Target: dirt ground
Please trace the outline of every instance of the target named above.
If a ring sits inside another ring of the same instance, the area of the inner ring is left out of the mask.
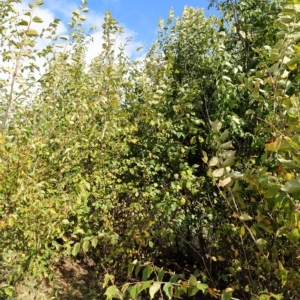
[[[101,279],[94,267],[94,263],[90,258],[83,261],[74,261],[71,259],[66,259],[57,266],[56,271],[57,280],[56,278],[51,286],[46,280],[41,282],[37,282],[28,276],[25,280],[15,286],[15,296],[13,297],[5,296],[5,298],[0,298],[0,300],[57,300],[98,300],[104,298],[101,294],[102,289],[101,286]],[[4,270],[8,268],[1,267],[0,276],[0,284],[5,277]]]

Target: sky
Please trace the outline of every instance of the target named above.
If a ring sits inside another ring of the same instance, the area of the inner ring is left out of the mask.
[[[123,38],[120,38],[120,43],[124,43],[127,37],[132,37],[132,41],[127,49],[127,53],[131,58],[136,59],[142,56],[157,38],[158,24],[158,20],[161,18],[165,20],[167,19],[170,9],[173,8],[175,12],[175,16],[180,16],[184,6],[191,6],[200,8],[204,8],[206,15],[217,14],[216,10],[212,8],[208,11],[209,0],[132,0],[88,0],[89,13],[87,15],[86,27],[97,24],[98,28],[93,34],[94,42],[90,47],[88,56],[89,60],[96,55],[99,50],[97,46],[100,42],[102,35],[101,26],[105,12],[109,10],[113,16],[125,29],[125,34]],[[42,8],[62,20],[62,24],[66,24],[69,22],[72,10],[76,9],[81,4],[81,0],[44,0],[44,4]],[[138,53],[134,50],[143,46],[145,50]],[[65,26],[64,31],[67,31],[67,26]]]
[[[135,32],[135,39],[147,45],[152,43],[156,39],[157,33],[157,23],[160,18],[167,19],[171,6],[174,10],[176,16],[181,15],[184,6],[190,6],[204,8],[207,15],[217,12],[212,10],[208,11],[207,8],[209,4],[209,0],[90,0],[88,5],[92,11],[101,14],[109,9],[115,18],[127,28]]]
[[[128,0],[88,0],[87,6],[90,10],[86,15],[87,19],[84,23],[84,28],[86,31],[96,23],[97,29],[91,34],[94,42],[90,44],[87,56],[88,63],[100,52],[102,43],[102,25],[105,12],[109,10],[123,28],[125,32],[124,36],[117,38],[117,43],[124,44],[127,37],[131,37],[132,40],[126,49],[126,53],[130,58],[135,60],[143,58],[151,45],[157,39],[158,21],[160,18],[167,20],[169,14],[170,8],[174,8],[175,16],[181,16],[184,6],[192,6],[204,9],[206,15],[217,14],[216,10],[212,8],[208,11],[209,0]],[[67,23],[71,21],[72,12],[81,4],[81,0],[44,0],[44,4],[40,8],[35,11],[35,15],[40,17],[45,21],[41,24],[35,24],[37,31],[41,32],[41,25],[46,26],[55,18],[61,19],[61,23],[58,28],[57,35],[64,35],[68,33],[68,27]],[[22,11],[27,10],[29,0],[22,0],[22,4],[17,5]],[[42,48],[46,45],[47,41],[39,40],[38,47]],[[136,49],[143,47],[143,50],[137,52]]]

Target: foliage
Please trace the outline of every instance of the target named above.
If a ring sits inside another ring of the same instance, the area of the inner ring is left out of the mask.
[[[88,9],[84,0],[78,10],[73,11],[68,35],[56,37],[57,19],[39,33],[33,25],[44,22],[37,14],[42,1],[30,2],[28,11],[18,12],[15,7],[17,0],[1,1],[1,71],[6,77],[1,77],[0,196],[1,256],[0,265],[6,267],[5,280],[0,286],[5,298],[14,296],[14,285],[23,279],[23,274],[28,273],[39,282],[47,279],[57,291],[56,298],[61,291],[56,285],[56,268],[66,256],[77,258],[90,257],[95,263],[94,273],[100,271],[104,298],[108,299],[150,297],[192,297],[200,290],[207,298],[232,299],[298,299],[300,222],[298,197],[300,192],[299,171],[299,73],[299,1],[241,1],[228,0],[218,3],[222,16],[205,18],[203,10],[185,7],[181,17],[175,17],[172,9],[167,21],[160,20],[158,38],[142,62],[131,61],[124,53],[125,44],[116,51],[116,37],[124,32],[110,13],[106,13],[103,27],[103,43],[99,55],[87,66],[85,57],[89,42],[82,26]],[[52,44],[41,50],[36,47],[37,39],[49,38]],[[36,58],[45,62],[42,71]]]

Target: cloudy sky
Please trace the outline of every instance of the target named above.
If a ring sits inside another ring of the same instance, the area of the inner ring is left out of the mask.
[[[190,6],[204,8],[206,15],[212,14],[216,14],[216,10],[212,9],[208,10],[209,0],[135,0],[89,0],[87,5],[90,10],[87,16],[89,25],[95,23],[99,26],[99,31],[94,33],[94,39],[96,43],[102,35],[100,31],[104,13],[108,10],[110,10],[113,16],[125,29],[126,35],[133,36],[133,42],[127,52],[132,56],[137,56],[133,52],[138,47],[143,46],[146,48],[150,46],[155,40],[157,35],[157,23],[160,18],[167,19],[171,6],[174,10],[176,15],[181,15],[184,6]],[[61,18],[63,23],[67,23],[71,15],[71,11],[81,4],[80,0],[44,0],[43,8],[49,9],[55,16]],[[94,55],[92,52],[90,55]]]
[[[154,42],[157,36],[158,20],[161,18],[166,20],[168,16],[171,6],[174,10],[176,16],[181,15],[184,6],[203,7],[207,16],[211,14],[216,14],[216,10],[212,9],[208,10],[209,0],[131,0],[88,0],[89,11],[85,25],[86,29],[94,24],[98,27],[92,34],[94,41],[91,45],[88,55],[88,61],[97,55],[101,46],[101,42],[102,32],[101,27],[103,20],[104,13],[110,9],[113,16],[125,29],[125,36],[120,39],[119,43],[124,43],[127,36],[131,36],[133,40],[127,49],[127,53],[131,58],[136,59],[143,56],[143,50],[137,53],[136,49],[140,47],[144,47],[144,54],[148,47]],[[54,18],[61,18],[61,23],[58,30],[58,34],[67,34],[67,24],[70,20],[73,10],[78,8],[81,3],[81,0],[44,0],[44,5],[36,12],[44,21],[43,25],[49,24]],[[22,7],[27,6],[28,0],[23,0]]]
[[[150,44],[155,40],[157,31],[157,23],[160,18],[167,19],[170,8],[173,7],[176,15],[181,15],[184,6],[203,7],[208,15],[214,12],[213,10],[208,11],[207,8],[209,4],[209,0],[90,0],[88,5],[91,9],[94,12],[101,15],[104,11],[110,10],[115,18],[127,28],[137,33],[136,34],[135,38],[143,43]]]

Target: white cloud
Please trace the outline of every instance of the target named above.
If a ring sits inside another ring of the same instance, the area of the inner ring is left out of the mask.
[[[43,28],[47,28],[50,23],[54,21],[58,14],[62,17],[62,19],[57,28],[56,34],[59,36],[68,33],[68,29],[66,24],[71,18],[73,9],[78,9],[74,2],[67,2],[59,0],[53,0],[49,1],[45,1],[44,5],[35,9],[33,15],[40,17],[43,21],[43,23],[32,23],[31,27],[35,29],[41,34]],[[83,23],[83,27],[87,33],[94,24],[98,27],[90,34],[93,41],[89,42],[86,58],[88,64],[101,52],[103,41],[103,32],[102,27],[104,20],[104,14],[98,13],[92,10],[87,15],[87,20]],[[124,25],[120,24],[124,30],[124,34],[116,37],[115,49],[116,55],[120,53],[119,46],[127,44],[125,50],[125,54],[132,59],[138,60],[142,60],[145,55],[145,51],[136,52],[136,49],[144,46],[142,42],[134,40],[135,32]],[[53,43],[52,39],[41,38],[37,38],[35,49],[40,50]],[[31,9],[28,6],[28,0],[27,0],[15,5],[18,10],[21,14]],[[36,63],[41,69],[41,73],[45,72],[42,66],[45,60],[36,56]],[[39,74],[35,71],[35,77],[39,78]],[[128,38],[132,37],[132,40],[128,42]],[[61,51],[58,47],[55,51]],[[2,66],[3,62],[1,62]]]
[[[115,39],[116,40],[114,48],[115,52],[115,56],[119,54],[121,50],[119,48],[122,46],[126,45],[125,49],[124,51],[126,55],[132,59],[136,59],[141,55],[140,53],[136,51],[136,49],[144,46],[141,42],[133,40],[127,40],[129,39],[133,37],[134,37],[134,32],[131,30],[125,27],[124,29],[124,33],[125,34],[116,36]],[[91,34],[92,42],[90,42],[87,53],[87,63],[90,63],[92,59],[96,57],[101,51],[103,42],[103,33],[102,29],[97,30]]]

